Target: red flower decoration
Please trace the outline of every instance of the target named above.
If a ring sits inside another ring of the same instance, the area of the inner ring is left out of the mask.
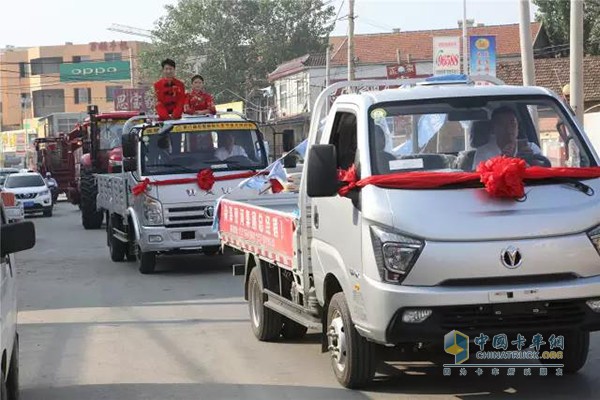
[[[351,190],[355,189],[358,181],[357,171],[354,163],[348,170],[338,169],[338,180],[346,184],[339,189],[338,193],[342,196],[346,196]]]
[[[132,192],[134,196],[138,196],[146,191],[150,184],[150,180],[146,177],[143,181],[136,185],[132,188]]]
[[[198,172],[197,177],[197,183],[199,188],[207,192],[211,190],[215,182],[215,178],[212,170],[210,169],[205,169]]]
[[[524,185],[523,180],[525,176],[527,166],[524,160],[517,158],[511,158],[503,156],[498,156],[481,163],[477,166],[477,171],[480,175],[480,179],[489,195],[493,197],[502,198],[520,198],[524,196]]]

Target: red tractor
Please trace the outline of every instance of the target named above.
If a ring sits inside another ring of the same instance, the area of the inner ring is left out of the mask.
[[[76,155],[78,150],[82,145],[81,137],[70,135],[61,134],[57,137],[47,138],[38,138],[34,140],[34,144],[36,152],[36,163],[37,171],[45,176],[47,172],[50,172],[57,183],[58,188],[53,193],[53,202],[55,202],[60,193],[64,193],[70,201],[75,203],[73,200],[73,196],[77,191],[76,169],[77,163]]]
[[[121,141],[123,125],[130,118],[141,114],[135,111],[127,111],[98,113],[98,106],[90,105],[87,110],[89,115],[84,122],[71,132],[70,136],[77,137],[82,141],[82,155],[75,167],[75,188],[69,196],[72,204],[79,204],[82,215],[82,223],[85,229],[99,229],[103,221],[103,213],[96,210],[97,183],[94,174],[120,172],[122,167],[122,156]]]

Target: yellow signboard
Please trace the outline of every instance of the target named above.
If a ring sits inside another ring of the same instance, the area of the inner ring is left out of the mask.
[[[0,132],[1,139],[2,143],[2,148],[3,152],[15,152],[16,150],[17,136],[16,132],[12,131],[7,131],[5,132]]]
[[[250,122],[218,122],[220,123],[180,124],[175,125],[171,131],[171,133],[192,132],[196,132],[221,130],[245,130],[249,129],[253,130],[257,128],[255,124]],[[152,127],[144,130],[143,134],[156,134],[163,128],[156,127]]]
[[[215,106],[216,110],[221,112],[225,112],[230,109],[233,111],[241,113],[245,112],[244,111],[244,103],[243,101],[239,101],[237,102],[232,102],[228,103],[218,104]]]

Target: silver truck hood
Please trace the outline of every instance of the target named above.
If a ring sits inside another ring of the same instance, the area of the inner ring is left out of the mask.
[[[551,184],[526,187],[527,198],[523,201],[496,199],[490,197],[483,188],[472,189],[418,190],[383,189],[374,187],[363,188],[362,199],[363,216],[368,220],[390,226],[401,232],[424,239],[446,241],[471,241],[521,239],[545,236],[565,235],[583,232],[600,223],[600,179],[584,181],[595,190],[595,195],[589,196],[568,185]]]

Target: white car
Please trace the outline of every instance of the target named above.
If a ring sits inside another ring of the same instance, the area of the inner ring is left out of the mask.
[[[19,204],[22,204],[26,214],[30,213],[43,212],[44,216],[48,217],[52,216],[53,208],[51,193],[45,181],[39,173],[33,172],[19,173],[9,175],[6,180],[4,186],[4,191],[14,193]]]
[[[16,279],[17,273],[15,261],[12,254],[32,248],[35,244],[35,228],[31,221],[8,223],[4,212],[4,208],[0,201],[0,241],[2,245],[0,250],[0,343],[3,356],[3,366],[0,372],[0,399],[5,400],[18,400],[19,384],[19,364],[18,360],[19,350],[19,344],[17,330],[17,302]]]
[[[8,175],[12,174],[20,172],[18,171],[20,170],[13,168],[0,168],[0,190],[4,185],[4,183]]]

